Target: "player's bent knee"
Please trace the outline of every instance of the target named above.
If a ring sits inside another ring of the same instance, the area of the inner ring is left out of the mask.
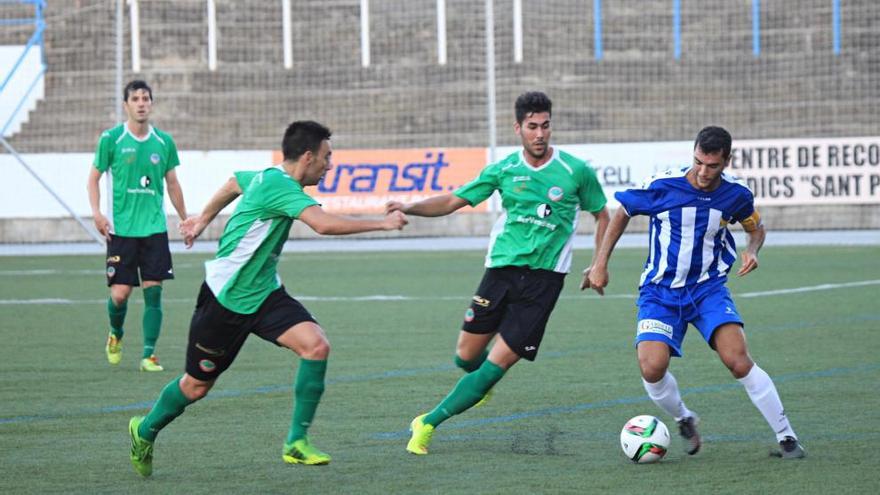
[[[179,384],[181,391],[185,397],[191,401],[197,401],[205,397],[211,389],[213,387],[214,381],[202,381],[188,375],[184,375]]]
[[[643,378],[650,383],[655,383],[661,380],[666,373],[668,365],[668,360],[664,359],[660,359],[654,356],[639,356],[639,364],[641,373]]]
[[[325,338],[321,338],[303,348],[300,353],[301,357],[312,360],[325,360],[329,357],[330,349],[329,341]]]
[[[119,285],[112,285],[110,292],[110,297],[116,307],[120,306],[126,302],[130,296],[132,290],[131,286]]]
[[[755,363],[746,355],[742,356],[737,356],[737,359],[724,360],[725,365],[736,379],[744,378],[751,370]]]

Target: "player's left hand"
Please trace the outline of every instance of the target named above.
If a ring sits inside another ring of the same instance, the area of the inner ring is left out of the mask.
[[[742,261],[741,266],[737,273],[738,276],[743,276],[755,270],[758,266],[758,260],[757,255],[752,253],[748,251],[744,251],[742,255]]]
[[[604,286],[600,286],[592,283],[590,279],[590,275],[592,271],[592,265],[586,268],[583,272],[582,280],[580,286],[580,290],[584,290],[590,288],[597,292],[600,295],[604,295]]]
[[[183,237],[185,248],[190,249],[193,245],[195,240],[202,232],[206,226],[206,223],[202,221],[201,216],[193,216],[180,223],[179,228],[179,232]]]

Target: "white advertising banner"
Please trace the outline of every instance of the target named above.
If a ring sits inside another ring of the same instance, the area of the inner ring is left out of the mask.
[[[755,194],[757,205],[880,204],[880,137],[764,140],[735,140],[729,172],[744,179]],[[639,186],[647,177],[669,168],[688,166],[692,160],[692,141],[557,145],[561,149],[588,162],[595,169],[609,199],[609,206],[617,207],[612,195],[618,191]],[[190,215],[200,211],[220,185],[236,170],[260,170],[280,158],[270,150],[262,151],[180,151],[181,165],[177,169]],[[67,154],[27,154],[21,156],[47,184],[79,215],[90,216],[86,182],[93,158],[93,153],[71,153]],[[67,217],[67,213],[49,193],[9,154],[0,154],[0,169],[8,185],[0,203],[0,218]],[[488,150],[475,148],[466,151],[470,168],[462,169],[449,184],[438,182],[439,194],[465,182],[480,172],[480,156],[488,156]],[[350,163],[372,163],[378,150],[349,150],[344,153]],[[369,194],[384,195],[393,193],[394,182],[376,180]],[[351,194],[351,187],[313,192],[322,193],[329,205],[335,195]],[[495,155],[499,159],[522,148],[518,147],[499,147]],[[384,150],[385,158],[424,150]],[[173,215],[173,210],[166,196],[166,211]],[[339,169],[327,177],[339,177]]]
[[[880,137],[830,138],[761,140],[734,140],[730,166],[727,172],[745,180],[754,193],[757,205],[880,204]],[[618,191],[640,185],[644,179],[669,168],[688,166],[692,161],[693,141],[659,142],[565,145],[553,145],[588,162],[595,169],[609,199],[609,206],[617,207],[612,195]],[[499,147],[497,155],[500,159],[520,147]]]
[[[213,194],[236,170],[258,170],[272,165],[272,151],[183,151],[179,153],[181,164],[176,170],[183,189],[185,202],[190,214],[199,213]],[[91,217],[86,187],[88,175],[95,155],[91,153],[69,153],[65,154],[25,154],[20,156],[51,189],[80,216]],[[69,217],[67,212],[11,154],[0,154],[0,170],[10,186],[0,202],[0,218],[36,218]],[[106,173],[101,179],[101,208],[106,214]],[[166,213],[172,215],[176,214],[166,194]]]

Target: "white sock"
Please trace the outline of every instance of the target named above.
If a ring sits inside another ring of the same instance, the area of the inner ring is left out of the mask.
[[[686,407],[682,400],[676,379],[671,373],[667,371],[663,378],[654,384],[642,379],[644,387],[652,401],[659,407],[673,417],[677,421],[687,417],[694,416],[693,412]]]
[[[767,373],[755,364],[746,376],[738,380],[745,388],[751,400],[761,413],[776,435],[777,441],[781,441],[786,436],[797,438],[786,415],[775,385]]]

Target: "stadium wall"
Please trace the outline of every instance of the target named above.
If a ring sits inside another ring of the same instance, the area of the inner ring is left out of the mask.
[[[752,189],[769,229],[783,230],[806,229],[880,229],[880,137],[736,141],[729,172],[745,181]],[[477,175],[489,158],[488,148],[422,148],[397,150],[335,150],[333,167],[322,183],[308,190],[330,211],[343,214],[381,214],[386,200],[411,201],[452,191]],[[9,190],[0,206],[0,243],[74,242],[90,240],[88,236],[68,214],[66,210],[9,155],[0,155],[0,164],[9,183],[20,185]],[[692,142],[665,142],[559,145],[560,149],[582,158],[594,168],[609,198],[609,207],[617,208],[612,193],[641,184],[645,178],[668,169],[690,164]],[[215,191],[235,170],[258,169],[280,161],[278,151],[183,151],[178,172],[190,214],[197,214]],[[81,217],[91,216],[85,186],[92,155],[88,153],[22,155],[25,162]],[[368,237],[423,236],[469,236],[489,234],[498,206],[489,200],[475,208],[465,208],[459,214],[439,219],[414,219],[404,232],[363,234]],[[313,237],[309,229],[296,223],[291,237]],[[594,223],[588,218],[580,222],[578,232],[591,233]],[[502,147],[495,151],[498,158],[521,150],[517,147]],[[210,239],[219,235],[223,222],[218,222],[205,235]],[[644,219],[635,219],[631,228],[645,230]],[[171,217],[169,231],[174,239],[176,220]],[[166,211],[174,211],[166,199]]]

